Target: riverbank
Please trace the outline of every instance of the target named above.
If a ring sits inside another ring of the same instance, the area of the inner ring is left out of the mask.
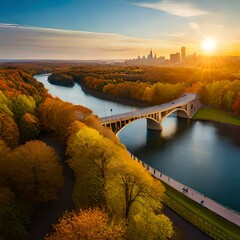
[[[150,103],[142,100],[132,99],[127,99],[116,96],[102,92],[98,91],[94,89],[89,88],[83,83],[78,82],[78,83],[81,87],[84,92],[85,93],[94,96],[94,97],[102,99],[116,102],[129,105],[143,107],[147,107],[152,106]]]
[[[238,126],[240,126],[240,116],[238,115],[234,115],[227,113],[222,110],[217,109],[208,107],[203,107],[199,109],[193,117],[192,119],[196,120],[209,121],[219,122],[221,123],[230,124]]]

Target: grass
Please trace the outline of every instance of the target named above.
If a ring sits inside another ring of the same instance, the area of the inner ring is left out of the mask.
[[[201,230],[214,239],[233,239],[235,240],[240,239],[240,227],[232,223],[197,203],[171,187],[165,184],[166,191],[166,195],[163,203],[172,209],[184,218]]]
[[[238,115],[233,115],[225,112],[221,110],[215,109],[214,108],[202,107],[197,112],[193,117],[193,119],[198,120],[209,120],[224,123],[231,124],[235,125],[240,126],[240,116]]]

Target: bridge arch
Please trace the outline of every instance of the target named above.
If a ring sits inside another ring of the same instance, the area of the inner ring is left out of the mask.
[[[196,94],[184,94],[179,98],[174,101],[164,104],[156,106],[150,107],[140,110],[116,115],[102,118],[100,119],[103,125],[112,129],[114,133],[119,133],[124,127],[137,120],[143,118],[147,119],[147,128],[154,130],[162,130],[162,126],[161,124],[164,119],[174,112],[178,112],[178,116],[185,118],[191,118],[194,114],[201,106],[200,97]]]
[[[178,116],[185,118],[189,118],[189,114],[188,113],[185,109],[177,108],[176,108],[163,117],[160,121],[152,117],[143,117],[134,119],[125,124],[120,127],[116,127],[118,128],[113,132],[115,132],[117,136],[124,128],[132,123],[141,119],[146,119],[147,121],[147,128],[153,130],[162,130],[162,121],[168,117],[170,115],[175,112],[178,112]],[[180,113],[182,114],[179,114]]]

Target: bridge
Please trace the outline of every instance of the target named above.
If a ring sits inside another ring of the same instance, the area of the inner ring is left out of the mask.
[[[145,108],[140,110],[119,114],[100,118],[102,125],[108,127],[112,129],[114,133],[117,133],[127,125],[136,120],[144,118],[147,119],[147,128],[154,130],[162,130],[162,126],[161,122],[168,116],[177,110],[178,116],[185,118],[191,118],[201,106],[201,104],[199,95],[191,93],[186,93],[177,99],[168,103],[163,104]]]

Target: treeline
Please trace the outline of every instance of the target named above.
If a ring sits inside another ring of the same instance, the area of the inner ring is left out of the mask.
[[[40,141],[36,140],[41,130],[41,124],[38,117],[38,107],[48,95],[47,91],[42,84],[37,82],[32,76],[20,70],[6,69],[0,69],[0,239],[26,239],[28,234],[27,230],[30,223],[32,213],[39,204],[58,198],[58,193],[63,183],[62,166],[60,163],[59,158],[55,151],[44,143]]]
[[[240,109],[239,84],[240,76],[238,68],[234,65],[233,67],[229,66],[224,66],[221,68],[189,68],[177,67],[173,68],[161,67],[111,66],[84,66],[71,68],[57,71],[52,74],[51,79],[56,75],[59,82],[64,81],[66,74],[72,77],[73,81],[78,82],[91,89],[116,96],[120,98],[143,100],[153,104],[161,104],[175,99],[185,92],[195,92],[201,95],[203,103],[231,112],[239,113]]]
[[[27,230],[31,221],[31,215],[35,208],[40,204],[48,201],[57,199],[59,190],[63,185],[62,167],[57,154],[53,149],[37,139],[41,131],[53,131],[58,133],[58,138],[64,141],[67,128],[71,121],[79,119],[100,130],[107,136],[117,142],[119,141],[109,129],[103,129],[96,116],[92,116],[91,110],[83,107],[64,102],[57,98],[52,98],[47,92],[42,83],[37,82],[32,76],[22,70],[8,69],[0,69],[0,239],[27,239]]]
[[[69,158],[68,164],[74,170],[76,182],[74,187],[73,198],[75,206],[75,212],[66,213],[60,220],[59,224],[55,225],[54,232],[45,239],[69,239],[70,232],[73,239],[91,239],[95,237],[99,239],[167,239],[173,235],[172,225],[168,218],[161,213],[161,202],[164,192],[164,188],[160,182],[152,178],[144,168],[136,162],[132,161],[127,151],[110,129],[102,126],[97,116],[92,115],[92,111],[82,106],[64,102],[60,99],[51,97],[41,83],[36,82],[31,76],[23,71],[5,69],[0,71],[1,75],[0,110],[0,239],[8,240],[15,239],[27,239],[28,231],[34,209],[41,204],[58,198],[63,182],[63,167],[55,150],[37,139],[41,131],[54,132],[61,141],[67,145],[66,153]]]

